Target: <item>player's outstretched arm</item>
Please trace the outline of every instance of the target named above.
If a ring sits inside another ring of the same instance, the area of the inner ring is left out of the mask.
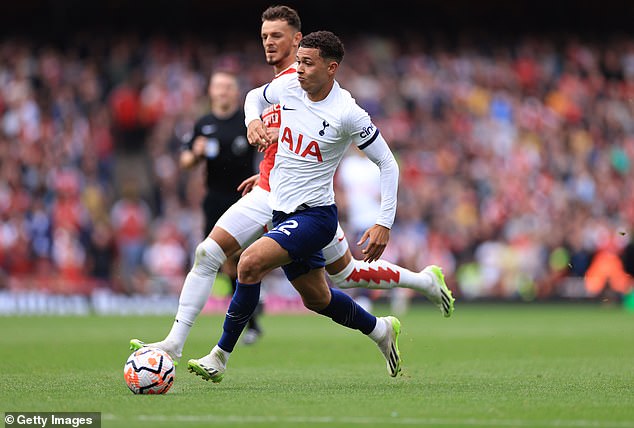
[[[367,146],[362,149],[369,159],[379,167],[380,173],[381,199],[381,210],[379,216],[375,225],[366,231],[357,245],[361,245],[367,241],[368,243],[362,252],[365,256],[363,261],[370,262],[379,259],[386,247],[389,240],[389,233],[395,217],[396,209],[398,186],[399,168],[393,155],[386,142],[378,132],[376,136]]]
[[[387,144],[379,133],[372,143],[362,149],[369,159],[379,167],[380,173],[381,199],[381,210],[378,218],[376,224],[391,229],[396,213],[399,172],[398,165],[392,153]]]

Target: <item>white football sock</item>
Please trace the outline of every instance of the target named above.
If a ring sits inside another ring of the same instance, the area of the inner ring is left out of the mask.
[[[184,282],[179,299],[179,304],[174,323],[171,330],[164,341],[176,347],[175,351],[180,354],[194,321],[206,303],[209,296],[218,271],[226,259],[224,252],[220,246],[210,238],[207,238],[196,247],[194,263]]]
[[[387,324],[383,318],[377,317],[376,325],[372,332],[369,333],[368,336],[377,343],[384,339],[387,332]]]
[[[221,348],[217,345],[216,344],[210,353],[210,355],[215,355],[219,359],[222,364],[223,362],[223,368],[225,368],[229,358],[231,354],[231,352],[226,351]]]

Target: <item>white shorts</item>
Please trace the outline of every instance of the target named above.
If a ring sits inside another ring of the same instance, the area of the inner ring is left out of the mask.
[[[335,236],[331,242],[322,250],[326,265],[333,263],[344,255],[348,249],[348,243],[346,239],[343,231],[340,224],[338,222],[337,226],[337,230]]]
[[[266,232],[272,228],[272,210],[269,205],[268,200],[269,192],[257,186],[245,196],[244,196],[234,204],[220,217],[216,223],[217,226],[223,229],[233,236],[243,249],[247,247]],[[334,238],[323,250],[326,265],[330,264],[343,256],[348,249],[348,244],[343,231],[338,222],[337,230]]]
[[[231,206],[217,221],[216,225],[232,235],[243,249],[247,247],[256,240],[264,233],[272,228],[272,210],[269,205],[268,200],[269,192],[257,186]]]

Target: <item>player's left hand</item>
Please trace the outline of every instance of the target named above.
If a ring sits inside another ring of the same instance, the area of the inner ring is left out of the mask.
[[[256,174],[242,181],[238,187],[237,186],[237,190],[239,193],[240,191],[242,196],[244,196],[248,193],[256,186],[259,181],[259,174]]]
[[[389,241],[390,229],[380,225],[374,225],[365,231],[365,232],[357,244],[359,246],[363,245],[364,242],[368,241],[366,247],[362,249],[362,252],[365,256],[363,261],[371,262],[379,259],[383,253]]]

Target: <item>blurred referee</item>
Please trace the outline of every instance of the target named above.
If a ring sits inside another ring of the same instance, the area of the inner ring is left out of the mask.
[[[247,143],[240,89],[237,78],[234,74],[224,71],[212,73],[209,84],[208,93],[211,104],[211,112],[196,121],[191,137],[185,139],[180,158],[180,166],[185,169],[190,169],[204,160],[206,164],[206,194],[203,204],[205,219],[204,237],[208,235],[221,215],[241,197],[237,189],[243,180],[255,174],[256,148]],[[248,325],[243,339],[245,343],[253,343],[261,333],[255,313]],[[230,278],[234,289],[237,276],[237,263],[239,255],[227,259],[221,270]]]

